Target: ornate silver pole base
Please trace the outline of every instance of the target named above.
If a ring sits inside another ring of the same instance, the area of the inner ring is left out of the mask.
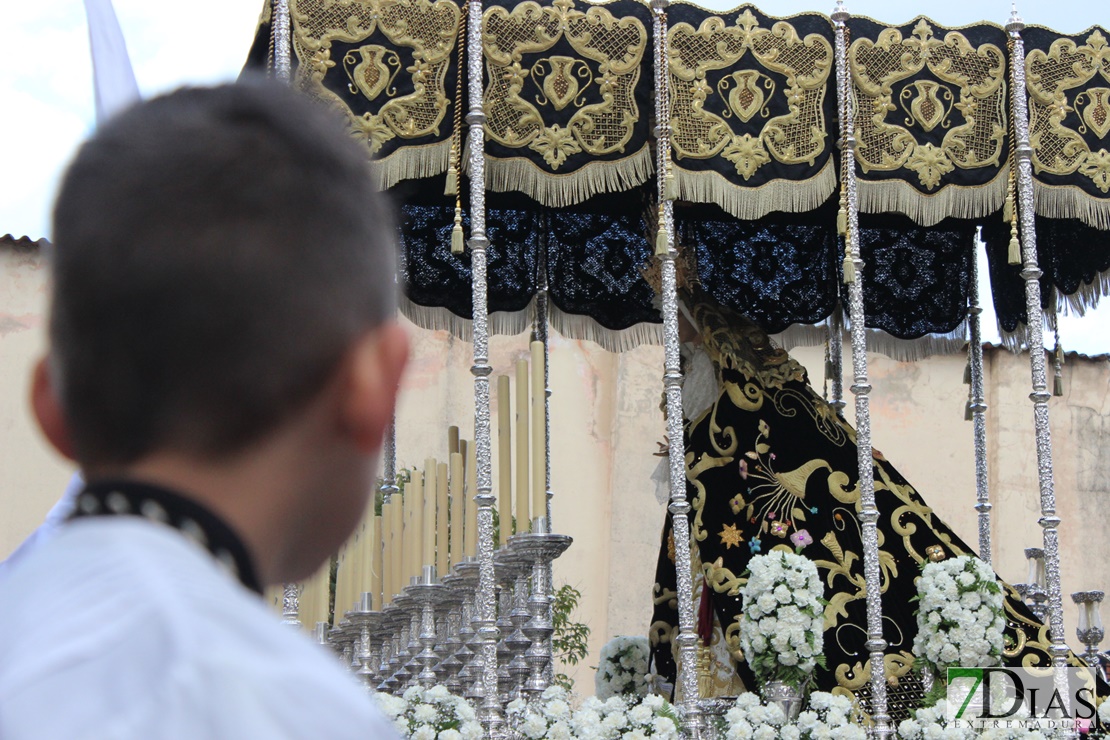
[[[416,658],[423,667],[416,677],[423,688],[430,688],[436,684],[437,677],[434,669],[439,660],[436,654],[436,629],[435,616],[436,608],[444,602],[446,589],[442,584],[437,583],[436,570],[434,566],[424,566],[424,574],[421,582],[410,586],[406,589],[415,604],[414,614],[419,614],[419,642],[422,648]]]
[[[551,565],[572,543],[572,538],[566,535],[542,533],[545,526],[533,526],[534,532],[519,534],[510,539],[510,546],[531,564],[532,592],[527,602],[531,618],[523,627],[523,632],[532,643],[524,657],[531,672],[523,688],[530,700],[537,701],[549,685],[548,670],[552,663],[551,639],[553,627],[548,589]]]

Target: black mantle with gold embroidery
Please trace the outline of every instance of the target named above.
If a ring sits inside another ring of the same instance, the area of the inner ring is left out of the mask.
[[[802,552],[814,561],[826,585],[824,650],[828,668],[815,671],[816,689],[853,694],[867,704],[870,695],[863,557],[858,511],[860,503],[855,432],[809,385],[804,369],[784,352],[771,346],[765,333],[741,317],[702,302],[693,308],[707,351],[721,371],[721,392],[716,403],[686,426],[687,495],[691,504],[691,541],[696,544],[713,608],[739,676],[749,688],[757,685],[740,651],[737,632],[744,572],[752,555],[783,547],[793,550],[792,534],[811,541]],[[918,493],[876,449],[874,460],[875,496],[880,515],[878,527],[887,676],[891,678],[890,709],[894,719],[903,719],[922,697],[919,680],[911,673],[916,626],[914,598],[919,567],[928,559],[974,553],[935,515]],[[671,521],[668,514],[658,563],[650,638],[658,673],[674,677],[673,638],[677,633],[676,583]],[[1050,665],[1047,628],[1037,621],[1011,588],[1005,587],[1008,644],[1003,661],[1011,665]]]

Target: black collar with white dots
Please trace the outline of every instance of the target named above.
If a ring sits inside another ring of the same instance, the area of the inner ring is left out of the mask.
[[[260,594],[262,590],[249,554],[243,542],[231,528],[208,509],[180,494],[158,486],[127,480],[98,480],[88,483],[76,499],[76,507],[69,519],[108,516],[136,516],[171,527],[209,552],[224,569],[247,588]]]

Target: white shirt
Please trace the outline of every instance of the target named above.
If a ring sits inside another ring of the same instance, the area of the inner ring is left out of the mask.
[[[396,738],[395,731],[333,655],[276,619],[258,597],[230,577],[208,553],[173,529],[135,517],[96,517],[69,522],[55,538],[14,565],[0,584],[0,736],[3,740],[97,738],[251,739],[256,738]]]
[[[62,496],[53,506],[48,513],[45,519],[4,561],[0,561],[0,575],[34,549],[40,546],[54,536],[63,525],[66,519],[75,510],[77,497],[86,484],[79,472],[72,475]]]

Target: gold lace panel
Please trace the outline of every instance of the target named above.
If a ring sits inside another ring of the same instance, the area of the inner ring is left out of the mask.
[[[1082,178],[1088,185],[1088,197],[1110,196],[1110,54],[1110,46],[1102,31],[1096,29],[1078,41],[1063,36],[1052,42],[1048,49],[1034,49],[1025,56],[1030,113],[1030,140],[1034,173]],[[1110,213],[1103,213],[1102,218],[1078,208],[1060,208],[1064,204],[1054,203],[1064,195],[1047,192],[1038,182],[1038,211],[1053,217],[1078,217],[1098,228],[1110,228]],[[1074,198],[1085,198],[1076,188],[1068,188]]]
[[[853,38],[848,52],[855,109],[856,160],[862,172],[861,183],[883,181],[879,187],[895,188],[902,184],[883,178],[868,178],[868,173],[905,171],[902,178],[914,188],[880,204],[863,192],[862,210],[899,210],[927,225],[948,216],[969,217],[985,215],[999,207],[1004,196],[1005,163],[1003,157],[1007,134],[1007,58],[1003,48],[994,43],[972,44],[967,37],[973,30],[991,36],[992,27],[944,31],[926,18],[919,18],[907,36],[898,28],[884,28],[874,37]],[[945,202],[941,212],[930,206],[888,202],[934,196],[951,183],[967,187],[956,202]],[[960,173],[989,170],[993,172],[970,179]],[[973,187],[990,192],[974,193]]]
[[[444,121],[450,104],[444,85],[460,28],[460,5],[447,0],[290,0],[294,47],[300,63],[295,85],[347,113],[353,135],[366,143],[371,156],[380,152],[384,144],[396,138],[412,141],[415,146],[431,144],[436,149],[434,162],[408,166],[403,176],[394,178],[430,176],[446,170],[446,149],[449,145],[450,121]],[[367,43],[346,53],[342,58],[332,59],[332,42],[361,43],[378,31],[390,45]],[[322,84],[327,75],[339,75],[348,95],[340,96]],[[371,112],[357,114],[350,105],[354,96],[370,103]],[[400,75],[408,75],[413,92],[400,95],[396,83]],[[412,158],[419,150],[407,147],[392,154]],[[412,62],[407,65],[398,50],[406,50]]]
[[[745,192],[736,188],[767,187],[766,176],[756,177],[767,165],[812,165],[827,154],[828,138],[824,108],[825,96],[834,93],[828,85],[834,57],[831,41],[820,33],[799,34],[794,24],[783,19],[763,26],[750,7],[742,7],[732,23],[719,16],[706,16],[697,26],[682,20],[668,28],[671,137],[674,165],[684,199],[716,202],[742,218],[755,218],[763,213],[738,212],[729,198],[756,198],[751,189]],[[762,210],[800,211],[814,208],[832,192],[832,172],[815,203],[813,196],[792,202],[805,187],[803,183],[777,172],[793,188]],[[683,167],[684,160],[711,160],[716,157],[727,161],[713,171]],[[692,171],[719,182],[715,187],[697,189],[690,183]],[[786,114],[772,116],[771,105],[774,100],[785,102]],[[714,70],[731,70],[723,75],[706,76]]]
[[[529,175],[518,171],[514,186],[550,205],[571,203],[598,192],[615,189],[601,175],[586,184],[573,180],[574,193],[553,193],[551,176],[591,167],[620,167],[621,153],[650,160],[646,139],[635,151],[627,151],[641,113],[635,95],[649,38],[644,22],[635,16],[616,16],[605,6],[572,0],[555,0],[550,5],[527,0],[510,8],[493,6],[484,13],[484,46],[488,77],[484,101],[487,118],[486,131],[490,139],[505,148],[521,151],[520,166],[534,170]],[[581,153],[607,160],[569,166],[568,160]],[[637,173],[628,173],[629,185],[642,183],[650,173],[640,164]],[[562,40],[574,51],[574,56],[548,53]],[[492,157],[489,163],[492,178],[496,180],[505,160]],[[545,184],[520,182],[538,175],[549,177]],[[556,114],[563,123],[554,122]]]

